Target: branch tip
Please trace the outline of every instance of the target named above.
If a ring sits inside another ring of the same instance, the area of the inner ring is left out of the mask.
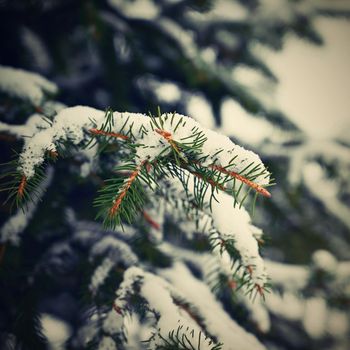
[[[109,215],[111,219],[114,215],[115,215],[119,208],[121,204],[123,199],[127,193],[132,184],[139,174],[143,165],[145,164],[147,160],[143,160],[130,175],[127,181],[123,187],[121,192],[118,196],[114,201],[112,206],[109,211]]]
[[[25,175],[23,175],[21,179],[20,183],[18,187],[18,191],[17,193],[20,198],[22,198],[24,194],[25,187],[27,183],[27,180]]]
[[[209,167],[223,173],[227,175],[229,175],[244,183],[255,190],[255,191],[259,193],[265,197],[270,198],[271,196],[270,192],[268,192],[265,188],[258,184],[233,171],[230,171],[223,167],[218,165],[213,164],[209,166]]]

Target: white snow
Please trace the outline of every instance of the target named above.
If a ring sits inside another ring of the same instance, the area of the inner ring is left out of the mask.
[[[104,319],[102,328],[104,332],[108,334],[113,335],[120,333],[122,329],[123,325],[123,317],[119,314],[113,309],[108,312],[108,313],[105,319]]]
[[[41,316],[41,322],[43,333],[48,340],[49,350],[63,350],[65,342],[70,336],[72,332],[71,327],[67,323],[60,319],[50,314],[42,313]]]
[[[314,161],[304,166],[303,172],[303,176],[305,184],[312,194],[323,204],[327,211],[328,211],[342,222],[350,229],[350,222],[349,207],[340,201],[337,197],[338,193],[340,190],[340,185],[334,180],[327,178],[325,173],[321,166]]]
[[[109,235],[102,238],[95,244],[93,246],[90,252],[92,258],[95,258],[97,256],[103,256],[109,255],[114,262],[121,261],[127,266],[133,265],[137,263],[138,257],[134,254],[129,245],[122,241]]]
[[[102,119],[105,113],[92,108],[77,106],[79,107],[66,108],[59,112],[54,120],[52,127],[46,129],[36,133],[33,137],[25,140],[24,148],[20,156],[20,168],[25,176],[29,179],[34,175],[36,166],[40,165],[44,161],[45,153],[49,150],[56,151],[56,142],[70,140],[77,145],[84,139],[84,128],[92,124],[90,118],[97,118]]]
[[[27,119],[25,124],[19,125],[14,125],[1,122],[0,123],[0,131],[5,131],[13,135],[14,135],[18,138],[29,137],[31,137],[37,132],[41,129],[49,128],[49,124],[43,119],[43,115],[36,113],[32,115]]]
[[[45,45],[38,35],[33,31],[27,27],[23,27],[21,31],[21,36],[22,42],[30,56],[31,61],[31,65],[42,72],[48,72],[52,67],[52,61],[50,57],[47,49]]]
[[[337,338],[345,338],[349,329],[349,325],[348,316],[346,312],[334,309],[328,311],[327,330],[328,333]]]
[[[114,7],[121,11],[125,16],[132,18],[142,19],[149,20],[155,20],[159,13],[159,9],[154,1],[150,0],[135,0],[130,2],[129,0],[108,0],[109,4]]]
[[[167,339],[170,332],[179,330],[180,337],[184,334],[190,339],[193,346],[198,347],[199,341],[199,334],[202,330],[186,310],[176,305],[173,298],[171,285],[161,278],[148,272],[143,271],[139,268],[131,267],[124,273],[124,280],[117,293],[118,296],[115,302],[115,305],[123,307],[125,303],[124,297],[129,293],[133,293],[132,285],[136,281],[140,281],[140,295],[147,301],[149,310],[157,314],[156,324],[154,331],[155,336],[148,345],[150,349],[156,349],[158,345],[164,343],[159,335]],[[212,342],[209,338],[204,338],[203,333],[200,341],[201,349],[210,349]]]
[[[114,341],[111,337],[107,336],[103,336],[98,346],[98,350],[117,350],[117,347]]]
[[[288,320],[295,321],[300,321],[303,317],[305,305],[305,301],[300,297],[296,295],[286,291],[283,295],[279,295],[276,293],[271,293],[266,296],[266,306],[270,312],[283,318]]]
[[[19,69],[4,66],[0,66],[0,90],[1,90],[13,96],[29,101],[36,106],[39,106],[43,101],[46,92],[53,94],[57,92],[58,89],[56,85],[38,74]]]
[[[282,286],[284,290],[295,292],[303,289],[306,285],[310,276],[310,272],[306,266],[296,265],[274,262],[265,258],[265,263],[268,275],[270,277],[273,284],[278,286]]]
[[[313,263],[315,267],[321,270],[331,273],[335,273],[337,269],[338,265],[338,262],[336,258],[329,252],[325,250],[317,250],[317,251],[313,253],[312,258]]]
[[[183,263],[176,262],[173,267],[165,270],[159,270],[159,274],[169,280],[173,287],[184,295],[187,301],[196,308],[198,312],[203,318],[203,323],[208,332],[219,339],[224,343],[223,349],[228,350],[233,350],[237,349],[244,350],[256,350],[265,348],[253,335],[247,332],[242,328],[223,310],[222,306],[216,299],[208,287],[199,280],[197,280]]]
[[[194,197],[195,185],[195,177],[185,170],[185,181],[187,184],[187,191],[185,191],[180,180],[175,178],[168,182],[166,193],[169,204],[168,215],[177,222],[183,221],[184,230],[188,229],[209,236],[210,234],[218,240],[233,240],[234,246],[240,255],[242,264],[248,269],[252,271],[251,277],[252,281],[262,287],[267,282],[267,275],[264,262],[259,253],[257,238],[261,237],[263,231],[252,225],[250,216],[244,207],[234,206],[233,198],[227,194],[221,191],[215,193],[216,200],[212,201],[210,209],[209,205],[211,190],[207,191],[204,197],[204,206],[203,211],[189,211],[184,208],[180,201],[188,201]],[[219,245],[213,250],[222,260],[225,255],[221,253]],[[227,272],[232,274],[232,261],[228,257],[227,268]],[[192,235],[188,233],[189,238]]]
[[[92,275],[91,280],[89,286],[89,290],[93,293],[91,294],[95,295],[100,287],[104,282],[108,276],[111,270],[114,266],[115,262],[110,259],[109,257],[105,257],[102,262],[95,270]]]
[[[209,129],[215,129],[213,112],[211,106],[208,102],[203,96],[199,95],[190,95],[187,100],[186,109],[187,114],[203,125],[205,127]]]
[[[253,268],[251,277],[253,282],[261,286],[265,285],[267,278],[267,274],[263,260],[260,256],[257,241],[253,234],[250,217],[245,208],[233,207],[232,202],[232,198],[223,192],[219,192],[217,196],[218,202],[213,201],[212,208],[212,215],[215,228],[220,232],[220,236],[224,239],[233,239],[235,248],[239,251],[244,266]]]
[[[213,164],[226,167],[228,164],[232,164],[225,169],[239,173],[252,163],[259,167],[259,172],[266,171],[255,178],[255,182],[260,185],[265,185],[269,183],[269,174],[266,170],[258,155],[233,143],[228,137],[202,127],[195,120],[180,114],[162,114],[163,123],[162,130],[171,133],[172,140],[179,142],[186,142],[186,138],[197,132],[202,132],[207,139],[202,148],[201,156],[206,155],[207,159],[203,161],[204,167]],[[27,179],[33,176],[35,167],[43,162],[47,150],[55,151],[57,142],[69,139],[73,144],[78,145],[86,138],[84,131],[93,127],[92,120],[99,126],[103,123],[104,112],[89,107],[78,106],[64,109],[59,112],[54,120],[52,127],[42,130],[26,141],[24,148],[20,156],[20,167]],[[128,132],[131,128],[136,139],[141,146],[137,147],[136,153],[140,160],[153,159],[166,149],[169,154],[171,148],[168,141],[161,135],[153,129],[150,118],[143,114],[114,112],[115,133]]]
[[[209,12],[205,13],[201,13],[197,11],[193,10],[188,12],[187,16],[194,21],[198,22],[223,21],[232,21],[234,22],[240,20],[245,19],[249,14],[246,8],[242,6],[239,2],[234,1],[220,0],[215,1],[215,6],[212,7]]]
[[[181,91],[179,87],[179,86],[172,82],[168,81],[164,82],[160,82],[152,81],[153,82],[149,82],[153,88],[155,90],[153,90],[159,100],[163,102],[169,103],[173,103],[178,101],[181,97]]]
[[[311,297],[306,302],[303,320],[303,325],[306,331],[312,338],[317,339],[321,338],[324,334],[326,330],[327,308],[326,302],[324,298],[318,297]]]

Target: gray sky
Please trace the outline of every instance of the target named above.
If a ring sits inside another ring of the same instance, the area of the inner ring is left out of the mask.
[[[319,47],[300,40],[293,36],[287,39],[284,50],[278,53],[266,52],[267,61],[280,80],[276,93],[276,102],[285,113],[313,138],[327,138],[346,133],[350,134],[350,21],[345,20],[321,18],[315,23],[317,28],[321,32],[326,45]]]

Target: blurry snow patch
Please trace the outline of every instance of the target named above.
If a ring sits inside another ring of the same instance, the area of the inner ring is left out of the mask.
[[[223,309],[221,305],[216,299],[206,284],[194,277],[188,269],[183,263],[177,262],[172,268],[161,270],[160,274],[171,282],[172,286],[185,296],[186,300],[194,307],[193,311],[197,310],[208,333],[215,336],[224,343],[224,348],[228,350],[232,349],[251,350],[265,349],[265,347],[259,342],[255,336],[247,332],[242,328],[233,320],[229,316]]]
[[[263,0],[265,1],[260,1],[259,4],[257,13],[257,17],[261,20],[266,20],[271,21],[271,15],[276,14],[278,14],[278,18],[279,17],[281,22],[290,22],[293,18],[290,8],[289,1],[287,0]]]
[[[264,300],[258,298],[252,302],[252,298],[245,294],[242,293],[242,295],[237,293],[237,295],[239,302],[242,302],[249,312],[249,318],[256,326],[259,331],[265,333],[269,332],[271,326],[270,317],[267,309]]]
[[[258,99],[264,103],[267,108],[275,108],[274,92],[275,94],[276,85],[273,81],[265,76],[256,69],[246,66],[240,65],[232,71],[232,78],[238,82],[246,88],[253,95]]]
[[[277,293],[270,293],[266,295],[266,305],[270,312],[289,320],[294,321],[300,320],[302,318],[304,310],[304,301],[300,298],[293,294],[288,292],[287,292],[282,295],[278,295]]]
[[[116,8],[123,13],[126,17],[133,18],[152,20],[159,16],[159,8],[155,4],[155,2],[151,0],[136,0],[132,1],[128,0],[107,0],[111,6]]]
[[[335,272],[337,268],[338,263],[335,257],[329,252],[325,250],[317,250],[312,256],[312,260],[315,267],[321,270],[331,273]]]
[[[151,75],[147,75],[137,79],[137,83],[139,87],[142,91],[147,91],[154,95],[158,101],[170,104],[177,103],[181,98],[182,93],[180,88],[176,83],[169,81],[162,81],[158,79]]]
[[[157,23],[161,29],[165,32],[176,41],[181,48],[184,54],[188,59],[193,60],[197,57],[198,53],[198,49],[193,32],[189,30],[185,30],[180,26],[176,22],[166,18],[163,18],[159,20],[158,19]]]
[[[302,15],[306,17],[310,14],[314,7],[313,1],[305,1],[295,2],[287,0],[264,0],[259,2],[259,5],[256,13],[254,17],[254,20],[257,24],[268,25],[280,24],[286,26],[290,24],[295,20],[298,15]]]
[[[119,334],[121,330],[123,325],[123,317],[112,308],[108,313],[106,317],[103,322],[102,327],[103,331],[107,334],[114,335]]]
[[[325,162],[329,164],[335,163],[340,174],[349,172],[350,168],[349,148],[346,146],[338,143],[334,141],[316,138],[310,138],[301,145],[289,151],[288,153],[291,159],[290,170],[289,169],[288,179],[291,184],[296,185],[301,181],[302,175],[305,170],[306,164],[320,158]],[[309,168],[319,175],[316,177],[318,177],[323,173],[322,169],[316,170],[317,166],[314,166]],[[331,189],[330,185],[328,185],[330,191],[336,190],[336,188]],[[334,192],[331,196],[335,196]],[[317,165],[316,162],[313,164]]]
[[[350,221],[349,208],[339,200],[337,198],[339,188],[335,180],[332,180],[326,177],[325,173],[321,166],[317,162],[313,162],[304,166],[303,173],[304,180],[305,184],[310,191],[324,206],[329,212],[341,221],[350,229]]]
[[[205,49],[201,50],[201,56],[204,61],[209,64],[212,64],[216,62],[217,54],[217,52],[215,48],[211,47],[206,47]]]
[[[47,100],[49,101],[45,101],[44,104],[40,107],[43,109],[43,113],[42,114],[46,116],[53,116],[60,112],[63,109],[67,107],[65,104],[61,103],[62,102]]]
[[[159,101],[162,101],[168,103],[173,103],[177,101],[181,98],[181,92],[178,86],[175,84],[171,82],[158,82],[153,84],[155,89],[154,91]]]
[[[305,310],[303,320],[303,324],[305,329],[309,336],[315,339],[321,338],[324,334],[326,330],[327,309],[326,302],[323,298],[318,297],[314,297],[307,300],[305,306]]]
[[[50,126],[49,125],[45,119],[44,121],[43,115],[35,113],[29,117],[24,125],[16,125],[0,122],[0,131],[5,131],[19,138],[27,137],[31,137],[32,136],[40,129],[44,129]]]
[[[310,273],[306,267],[298,265],[293,265],[275,262],[265,259],[265,264],[267,271],[272,283],[278,286],[282,286],[284,290],[295,291],[303,289],[306,285],[308,281]]]
[[[174,303],[174,299],[183,300],[184,296],[177,291],[163,279],[153,274],[145,272],[139,268],[133,267],[127,270],[124,274],[124,280],[118,289],[115,305],[121,307],[122,309],[126,307],[126,295],[132,291],[134,283],[138,279],[141,283],[139,295],[147,301],[149,310],[156,316],[155,335],[150,341],[148,345],[148,349],[158,349],[160,345],[164,345],[164,339],[168,338],[170,332],[174,331],[178,331],[179,336],[183,339],[192,335],[193,346],[198,347],[200,342],[204,349],[210,349],[209,345],[214,345],[210,338],[199,337],[202,332],[200,327],[197,323],[184,308],[180,308]]]
[[[141,323],[139,317],[136,313],[132,313],[124,318],[124,326],[125,334],[127,335],[127,339],[125,343],[125,349],[130,350],[139,349],[142,341],[149,338],[153,331],[150,320],[144,320],[143,319]]]
[[[348,318],[346,313],[335,309],[332,309],[328,314],[327,332],[331,334],[333,336],[337,338],[342,338],[346,336],[349,329],[349,327]]]
[[[252,117],[245,109],[232,99],[227,99],[222,103],[221,110],[221,115],[222,125],[219,131],[220,132],[230,136],[236,137],[244,143],[252,145],[258,145],[266,139],[273,137],[274,129],[270,123],[257,117]]]
[[[70,327],[67,323],[60,319],[50,314],[44,313],[41,316],[41,322],[43,330],[44,336],[48,339],[49,349],[52,350],[61,350],[65,349],[64,343],[65,343],[67,339],[71,336],[72,331]]]
[[[52,94],[56,93],[58,89],[56,85],[38,74],[30,72],[20,69],[11,68],[11,67],[0,66],[0,90],[1,90],[8,94],[25,100],[29,100],[33,104],[39,106],[43,100],[45,91]]]
[[[104,258],[101,264],[97,267],[93,273],[89,286],[89,290],[91,291],[94,296],[97,292],[100,287],[105,281],[115,264],[114,260],[113,262],[109,257],[105,257],[107,258]]]
[[[132,54],[130,48],[129,44],[131,44],[126,40],[125,36],[118,33],[120,31],[116,31],[114,34],[113,41],[114,46],[118,59],[119,60],[124,63],[129,62]]]
[[[98,346],[98,350],[117,350],[117,348],[116,344],[112,338],[113,337],[107,336],[103,336]]]
[[[89,147],[86,148],[81,151],[81,153],[83,156],[83,164],[81,164],[80,169],[80,176],[84,178],[88,176],[93,170],[95,165],[96,159],[96,155],[98,152],[98,144],[94,144],[93,146]]]
[[[47,50],[44,44],[38,35],[30,29],[24,26],[21,31],[22,39],[23,44],[28,51],[30,55],[31,61],[32,66],[40,71],[45,72],[49,71],[52,65],[52,63]]]
[[[188,99],[186,107],[186,113],[197,121],[204,127],[211,129],[215,129],[213,112],[211,106],[206,99],[202,96],[197,94],[198,95],[191,95]]]
[[[224,30],[217,29],[215,35],[218,42],[220,44],[230,50],[238,50],[240,43],[240,37],[231,32],[226,32],[228,31]]]
[[[233,1],[221,0],[217,0],[212,8],[209,12],[203,13],[198,12],[193,10],[188,12],[187,16],[193,20],[198,21],[204,21],[206,22],[219,20],[226,21],[233,21],[244,20],[248,16],[248,12],[246,8],[239,4],[239,2]]]

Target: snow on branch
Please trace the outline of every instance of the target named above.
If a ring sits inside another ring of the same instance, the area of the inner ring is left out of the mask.
[[[58,89],[56,85],[43,77],[35,73],[24,71],[26,70],[12,68],[10,67],[0,66],[0,90],[14,97],[29,101],[35,106],[40,106],[44,99],[45,93],[53,94],[57,93]]]
[[[227,170],[240,174],[250,168],[249,175],[254,176],[255,183],[261,186],[269,185],[269,174],[259,157],[254,153],[234,144],[228,137],[203,128],[195,120],[179,114],[163,115],[159,118],[150,118],[142,114],[113,112],[113,130],[98,132],[105,121],[105,112],[88,107],[78,106],[77,107],[67,108],[58,113],[51,127],[36,134],[26,145],[21,157],[21,166],[24,174],[28,177],[33,176],[35,166],[41,163],[47,149],[55,149],[58,142],[68,140],[77,145],[87,137],[84,131],[90,131],[94,134],[104,134],[104,136],[127,138],[140,143],[137,148],[136,155],[140,160],[153,160],[161,154],[169,154],[176,144],[180,144],[184,148],[194,143],[197,147],[203,146],[201,157],[196,157],[202,161],[203,166],[212,166],[223,167]],[[30,161],[27,156],[33,151],[34,160]],[[185,153],[182,148],[180,152]]]
[[[178,114],[163,114],[156,117],[133,113],[105,112],[88,107],[78,106],[61,110],[52,121],[51,125],[45,129],[40,129],[30,138],[26,139],[23,151],[20,155],[17,168],[22,179],[20,186],[35,177],[37,171],[48,158],[62,156],[66,150],[72,148],[83,153],[91,159],[97,158],[98,149],[97,144],[101,148],[108,146],[113,141],[117,140],[123,144],[129,155],[124,164],[115,168],[113,172],[130,174],[125,178],[112,177],[109,184],[102,189],[95,203],[101,209],[100,214],[107,226],[114,226],[120,224],[122,219],[130,221],[143,206],[146,199],[142,187],[156,188],[160,177],[170,174],[181,176],[181,171],[185,169],[200,179],[202,189],[196,192],[196,202],[201,204],[208,186],[212,186],[230,194],[235,197],[236,204],[244,184],[249,190],[254,190],[264,196],[271,196],[264,187],[269,186],[270,174],[257,155],[235,144],[227,137],[204,128],[191,118]],[[242,197],[240,205],[247,196]]]
[[[102,255],[104,257],[102,262],[95,270],[91,278],[91,281],[89,287],[90,291],[95,295],[101,285],[102,285],[112,269],[121,262],[125,267],[134,266],[138,261],[138,257],[134,254],[129,245],[119,239],[115,237],[110,236],[106,236],[96,243],[92,248],[90,253],[91,255],[90,260]]]
[[[187,300],[202,318],[202,323],[209,333],[221,340],[224,344],[224,350],[236,349],[247,350],[256,350],[265,348],[253,335],[248,333],[233,320],[227,314],[206,285],[194,277],[187,267],[183,263],[177,262],[174,266],[168,269],[159,271],[159,274],[170,282],[172,286],[172,293],[175,294],[181,292],[185,296]]]
[[[106,227],[114,227],[124,221],[131,222],[135,216],[141,214],[149,200],[149,192],[158,190],[167,178],[169,185],[164,188],[165,193],[174,185],[179,195],[204,216],[209,216],[210,227],[205,231],[214,250],[220,254],[224,251],[228,252],[232,262],[238,260],[242,283],[247,286],[249,292],[257,292],[263,296],[267,280],[264,264],[259,252],[257,239],[262,233],[251,223],[250,216],[241,205],[251,189],[258,194],[270,196],[265,187],[269,185],[270,174],[260,159],[258,155],[235,144],[227,137],[202,127],[195,120],[180,114],[160,114],[156,117],[133,113],[105,112],[88,107],[77,106],[61,110],[46,129],[40,129],[30,138],[26,139],[23,150],[19,157],[18,168],[20,181],[17,196],[21,193],[27,194],[26,189],[27,185],[53,153],[56,157],[64,156],[65,149],[72,148],[79,152],[91,151],[89,157],[98,158],[102,150],[117,141],[119,152],[115,152],[116,160],[121,162],[111,170],[111,178],[106,181],[95,201],[97,207]],[[107,259],[96,273],[96,283],[92,281],[92,286],[101,284],[114,264]],[[242,196],[243,185],[248,189],[246,195]]]
[[[223,342],[223,349],[261,350],[265,348],[256,338],[237,325],[221,307],[208,287],[195,278],[183,263],[177,262],[170,268],[163,270],[159,270],[160,277],[136,267],[129,268],[124,275],[124,279],[117,292],[117,297],[114,303],[114,314],[109,315],[104,322],[104,330],[106,328],[107,318],[114,318],[113,324],[119,327],[117,332],[121,333],[126,323],[126,316],[134,312],[129,301],[137,296],[143,300],[142,309],[148,311],[147,319],[150,324],[148,348],[153,349],[167,345],[182,345],[184,349],[218,349],[222,346],[214,341],[218,338]]]
[[[151,337],[148,344],[148,349],[156,349],[160,346],[171,345],[181,345],[185,348],[198,349],[221,349],[220,345],[215,342],[209,337],[201,326],[201,316],[194,314],[188,305],[185,298],[179,291],[175,292],[175,288],[163,279],[151,273],[146,272],[139,268],[133,267],[127,270],[124,275],[124,280],[117,292],[117,297],[114,303],[114,310],[122,317],[126,315],[128,307],[128,299],[136,293],[144,300],[146,308],[153,314],[154,321]],[[157,289],[157,293],[153,292]],[[137,286],[137,292],[135,286]]]
[[[262,295],[264,291],[264,287],[268,280],[264,262],[259,253],[258,241],[262,235],[262,231],[251,223],[251,219],[244,207],[234,206],[232,202],[232,198],[224,192],[218,190],[215,194],[215,200],[211,200],[211,194],[209,190],[205,192],[203,210],[185,208],[187,202],[193,202],[196,189],[196,177],[190,173],[185,171],[185,179],[186,187],[184,187],[180,180],[175,178],[168,182],[166,188],[166,195],[168,206],[168,216],[173,216],[177,222],[183,220],[184,215],[186,220],[183,226],[187,227],[189,222],[194,222],[196,231],[202,233],[208,237],[215,255],[221,260],[227,259],[227,271],[232,275],[232,263],[239,261],[236,271],[245,284],[253,290],[257,290]],[[182,219],[180,216],[182,212]]]

